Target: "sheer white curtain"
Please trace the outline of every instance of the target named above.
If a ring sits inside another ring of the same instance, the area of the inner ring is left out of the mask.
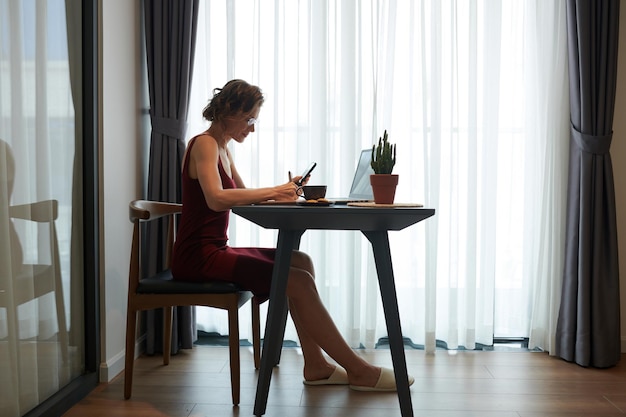
[[[0,387],[0,416],[21,416],[55,393],[83,371],[83,327],[71,329],[70,323],[82,323],[82,305],[72,308],[70,277],[70,252],[72,225],[72,181],[74,177],[75,115],[71,92],[67,41],[65,1],[29,2],[0,0],[0,118]],[[49,223],[23,220],[31,216],[51,219],[55,217],[56,235],[50,231]],[[59,331],[61,327],[70,331],[76,344],[69,346],[68,335]],[[57,203],[36,208],[30,204],[51,200]],[[53,283],[59,274],[62,281],[60,292]],[[56,243],[61,263],[56,258],[52,241]],[[41,288],[46,288],[47,294],[36,298]],[[18,217],[16,206],[26,206]],[[75,20],[80,24],[80,6]],[[70,321],[71,312],[79,316]],[[58,315],[57,305],[63,312]]]
[[[568,132],[567,80],[564,2],[451,0],[231,1],[205,1],[201,17],[191,111],[190,136],[206,128],[199,115],[214,89],[232,78],[242,78],[262,87],[266,98],[256,133],[232,149],[239,170],[252,188],[286,181],[288,170],[299,172],[312,161],[319,162],[310,183],[328,184],[328,196],[347,195],[359,149],[370,147],[386,129],[400,152],[394,172],[400,174],[397,202],[419,202],[436,209],[436,216],[414,227],[390,234],[403,334],[432,352],[438,341],[451,348],[491,345],[495,336],[530,336],[534,346],[550,350],[560,281]],[[386,333],[369,245],[357,232],[308,231],[300,246],[316,260],[317,284],[326,305],[351,345],[371,347]],[[233,216],[230,233],[231,245],[275,246],[276,234]],[[199,310],[199,329],[226,333],[225,317],[214,311]],[[297,340],[292,326],[285,337]]]

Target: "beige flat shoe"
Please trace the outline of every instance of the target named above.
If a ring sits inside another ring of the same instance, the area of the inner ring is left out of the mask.
[[[332,385],[349,385],[348,378],[346,371],[342,367],[337,366],[333,372],[329,377],[325,379],[309,381],[307,380],[303,380],[303,384],[311,386]]]
[[[357,391],[372,392],[393,392],[397,391],[395,377],[393,369],[385,368],[381,368],[381,373],[377,382],[376,385],[372,387],[366,386],[349,385],[349,388]],[[408,378],[410,387],[414,383],[415,379],[409,375]]]

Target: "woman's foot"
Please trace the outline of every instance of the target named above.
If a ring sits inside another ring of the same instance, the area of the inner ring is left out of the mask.
[[[362,378],[359,380],[351,378],[349,386],[351,389],[359,391],[378,392],[393,392],[397,391],[394,369],[384,368],[378,368],[378,374],[376,379],[373,383],[371,372],[367,378]],[[414,379],[412,376],[408,376],[409,387],[414,383]]]
[[[323,385],[349,385],[348,377],[346,371],[342,368],[337,365],[329,376],[309,380],[305,378],[302,382],[306,385],[316,386]]]

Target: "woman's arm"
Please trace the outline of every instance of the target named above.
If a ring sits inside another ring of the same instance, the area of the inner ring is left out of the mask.
[[[223,211],[235,206],[255,203],[268,200],[295,200],[297,197],[295,193],[295,184],[291,182],[273,187],[250,189],[245,188],[229,189],[223,189],[218,167],[219,155],[218,145],[212,137],[206,135],[197,138],[189,156],[189,164],[188,168],[190,177],[198,179],[208,206],[215,211]],[[230,158],[231,170],[234,180],[238,187],[245,187]]]

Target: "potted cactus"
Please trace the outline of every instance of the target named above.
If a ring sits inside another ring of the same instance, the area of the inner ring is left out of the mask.
[[[388,142],[388,135],[385,129],[383,136],[378,140],[378,144],[373,144],[372,149],[371,166],[374,172],[370,177],[370,181],[374,197],[375,204],[394,204],[395,193],[399,178],[397,174],[392,174],[396,161],[396,145]]]

